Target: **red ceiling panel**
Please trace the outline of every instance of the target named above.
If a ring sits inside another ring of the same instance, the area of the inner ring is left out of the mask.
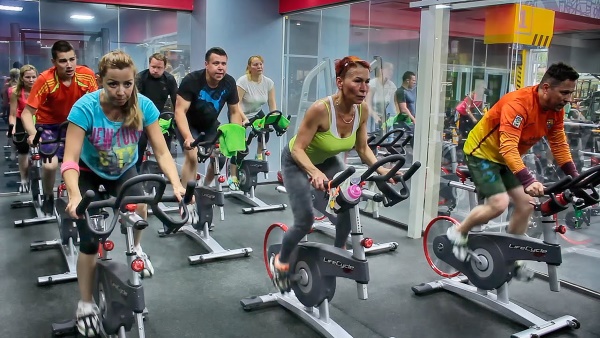
[[[193,4],[194,0],[128,0],[71,0],[76,2],[95,3],[124,6],[139,7],[149,8],[166,9],[189,11],[193,11]]]

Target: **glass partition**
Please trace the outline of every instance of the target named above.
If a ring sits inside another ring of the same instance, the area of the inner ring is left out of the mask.
[[[573,67],[580,74],[571,103],[564,108],[565,118],[565,129],[573,160],[580,173],[600,163],[600,92],[598,86],[600,82],[600,64],[595,61],[600,55],[600,40],[596,33],[600,28],[600,18],[592,10],[591,1],[581,1],[581,6],[573,7],[569,13],[560,12],[566,5],[566,1],[546,2],[522,1],[522,11],[524,16],[536,25],[550,13],[555,17],[549,39],[542,37],[533,42],[541,46],[521,48],[521,68],[528,85],[538,83],[546,70],[552,63],[563,62]],[[557,224],[567,225],[567,232],[559,235],[559,242],[562,248],[562,263],[559,270],[559,277],[569,282],[600,293],[600,273],[591,267],[597,266],[600,261],[600,231],[598,231],[600,208],[596,205],[581,210],[572,206],[557,215]],[[538,145],[529,157],[538,159],[532,169],[538,176],[548,181],[554,181],[564,175],[546,147]],[[536,269],[543,274],[548,273],[545,264],[535,264]]]
[[[190,14],[172,11],[147,10],[126,8],[119,8],[120,30],[119,48],[125,51],[133,57],[139,71],[147,68],[150,56],[155,53],[164,54],[168,60],[167,70],[175,77],[178,83],[190,72]]]
[[[119,34],[119,12],[116,6],[60,1],[42,1],[40,5],[40,12],[45,14],[40,17],[40,26],[35,33],[27,34],[26,39],[39,39],[41,43],[41,52],[44,61],[38,65],[41,72],[52,66],[51,61],[50,49],[56,40],[67,40],[74,46],[79,65],[86,65],[96,72],[98,62],[101,56],[113,49],[118,48]]]
[[[170,62],[167,68],[179,82],[190,70],[191,20],[191,13],[161,10],[136,9],[117,6],[53,0],[39,1],[10,1],[11,6],[16,10],[0,10],[0,74],[6,82],[11,66],[17,62],[21,64],[32,64],[40,72],[52,67],[50,47],[56,40],[67,40],[73,45],[80,65],[86,65],[96,72],[99,59],[107,52],[120,48],[132,56],[139,72],[147,68],[149,56],[156,52],[165,54]],[[13,148],[9,146],[4,148],[6,161],[3,167],[4,173],[3,180],[0,184],[0,193],[16,192],[19,179]],[[6,130],[6,124],[3,120],[2,129]],[[3,114],[7,109],[4,102]]]

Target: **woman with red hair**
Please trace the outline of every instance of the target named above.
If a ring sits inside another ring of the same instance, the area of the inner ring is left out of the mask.
[[[313,212],[313,202],[321,202],[322,205],[314,205],[317,210],[325,213],[325,200],[321,197],[325,190],[324,182],[332,179],[335,174],[345,169],[337,155],[355,148],[363,163],[372,166],[377,159],[367,144],[367,121],[369,114],[365,100],[369,90],[369,81],[370,67],[369,63],[356,57],[349,56],[335,62],[337,93],[331,96],[316,101],[306,112],[297,133],[283,150],[281,158],[283,179],[294,218],[294,224],[284,235],[280,252],[270,262],[270,267],[273,273],[275,285],[283,292],[290,291],[289,274],[289,259],[292,252],[303,237],[310,232],[314,219]],[[336,236],[334,246],[343,248],[350,231],[350,215],[348,211],[340,213],[338,217],[329,214],[329,218],[336,227]],[[379,168],[379,174],[386,174],[390,169]],[[311,186],[316,190],[316,197],[312,199]]]

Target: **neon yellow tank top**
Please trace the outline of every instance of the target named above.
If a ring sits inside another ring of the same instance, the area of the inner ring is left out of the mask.
[[[335,110],[331,96],[330,95],[328,104],[327,100],[323,100],[328,112],[330,120],[330,126],[329,130],[322,132],[316,132],[311,142],[308,146],[305,151],[312,163],[316,165],[322,163],[326,160],[339,154],[350,150],[354,147],[356,140],[356,134],[361,118],[361,111],[362,109],[355,106],[355,117],[352,132],[350,135],[344,138],[340,138],[337,128]],[[289,145],[290,151],[292,150],[296,137],[296,135],[290,140]]]

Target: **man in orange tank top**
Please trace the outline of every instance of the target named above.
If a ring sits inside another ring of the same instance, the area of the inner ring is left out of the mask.
[[[41,73],[34,84],[27,101],[27,104],[21,115],[23,125],[28,134],[28,141],[31,146],[38,127],[44,129],[40,140],[48,140],[55,139],[59,136],[64,137],[65,130],[62,135],[58,135],[60,124],[66,121],[72,107],[77,100],[86,94],[98,90],[94,71],[84,66],[78,66],[75,52],[71,44],[67,41],[59,40],[53,44],[51,51],[53,67]],[[49,215],[53,214],[54,206],[54,199],[53,192],[58,162],[62,160],[65,145],[61,143],[55,156],[50,161],[42,163],[42,172],[43,204],[41,208],[42,212]],[[40,153],[52,153],[57,146],[53,144],[40,145]],[[34,125],[33,114],[37,118]]]
[[[564,107],[571,101],[579,74],[571,67],[562,63],[550,65],[539,85],[520,89],[507,94],[486,113],[469,134],[464,146],[464,153],[471,177],[480,198],[486,198],[485,203],[474,208],[463,222],[459,226],[448,229],[447,235],[453,244],[453,252],[459,260],[467,260],[467,234],[475,226],[482,225],[499,216],[507,209],[510,197],[515,207],[508,226],[508,232],[514,234],[522,234],[526,232],[533,209],[532,202],[534,197],[544,195],[544,186],[531,175],[520,157],[544,136],[548,139],[552,153],[556,161],[566,175],[577,176],[578,172],[572,159],[564,130]],[[520,262],[516,262],[515,271],[516,279],[529,280],[533,274]]]

